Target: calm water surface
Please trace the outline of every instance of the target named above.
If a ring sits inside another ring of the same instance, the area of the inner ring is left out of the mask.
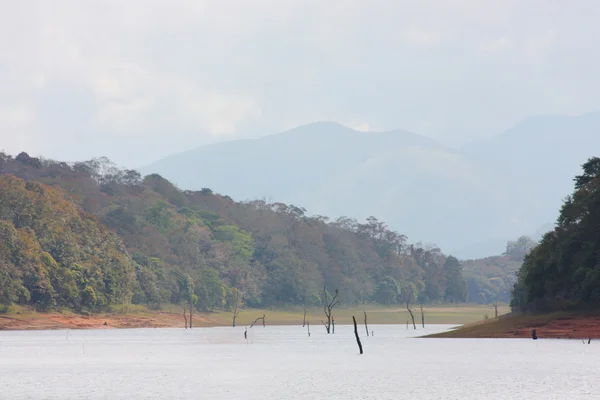
[[[359,329],[366,354],[359,355],[351,326],[338,326],[335,335],[325,335],[322,326],[312,326],[312,337],[307,337],[306,330],[300,327],[254,327],[248,331],[248,341],[243,338],[244,327],[232,328],[156,329],[68,331],[51,331],[0,332],[0,399],[7,399],[299,399],[418,399],[600,399],[600,341],[588,345],[576,340],[419,339],[413,336],[449,329],[442,325],[407,330],[405,325],[393,326],[370,326],[375,333],[375,337],[365,337],[364,328]]]

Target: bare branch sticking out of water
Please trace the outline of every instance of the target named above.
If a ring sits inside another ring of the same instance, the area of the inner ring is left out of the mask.
[[[353,317],[354,331],[356,340],[358,345],[360,354],[363,354],[363,348],[359,337],[356,320],[354,316]]]
[[[262,319],[263,327],[265,327],[265,314],[264,314],[260,317],[256,318],[256,320],[251,324],[250,328],[252,328],[256,323],[257,322]]]

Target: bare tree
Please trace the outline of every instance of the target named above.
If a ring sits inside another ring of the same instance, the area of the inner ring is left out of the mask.
[[[408,299],[407,297],[406,307],[411,316],[414,329],[416,330],[416,326],[413,312],[412,311],[411,304],[412,294],[409,294]],[[407,320],[407,324],[408,326],[408,322]]]
[[[304,304],[304,312],[303,323],[302,327],[304,327],[306,324],[306,315],[307,313],[306,304]]]
[[[233,319],[232,326],[235,327],[236,325],[236,320],[240,312],[238,308],[240,301],[240,295],[239,290],[236,295],[236,298],[233,313]]]
[[[307,323],[307,330],[309,338],[311,336],[310,331],[310,324],[308,320]]]
[[[364,313],[364,320],[365,328],[367,336],[369,336],[369,332],[367,322],[367,314],[365,310]]]
[[[326,329],[328,335],[331,333],[332,323],[334,323],[332,315],[332,311],[335,306],[339,304],[339,301],[337,300],[338,294],[338,289],[335,290],[335,294],[332,296],[330,295],[325,286],[324,289],[324,295],[323,299],[324,307],[324,312],[327,319],[327,323],[322,322]]]
[[[251,324],[250,328],[252,328],[256,323],[257,322],[262,319],[263,327],[265,327],[265,314],[264,314],[260,317],[256,318],[254,322]]]
[[[356,340],[359,348],[360,354],[363,354],[363,350],[362,346],[358,333],[357,325],[355,317],[353,316],[354,331]]]
[[[421,317],[422,326],[424,329],[425,325],[425,322],[423,306],[422,304],[420,305]]]
[[[188,322],[186,312],[187,311],[185,305],[183,309],[183,314],[185,326],[185,329],[189,328],[188,327]]]

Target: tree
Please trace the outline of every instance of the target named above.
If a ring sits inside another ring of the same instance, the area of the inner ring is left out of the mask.
[[[574,192],[563,201],[555,230],[545,234],[540,243],[527,254],[517,276],[517,281],[513,288],[511,308],[522,311],[548,311],[567,308],[583,308],[600,302],[600,268],[598,268],[598,254],[600,250],[600,232],[597,227],[600,226],[600,158],[592,158],[582,165],[583,173],[575,177]]]
[[[525,257],[537,244],[534,240],[527,236],[521,236],[515,241],[510,241],[507,243],[506,250],[504,254],[511,258],[512,260],[517,261],[523,261]]]
[[[378,285],[373,296],[374,300],[378,303],[388,305],[392,304],[396,304],[401,293],[400,284],[394,278],[390,276],[385,276],[382,280]]]
[[[466,283],[463,277],[461,264],[454,256],[447,257],[443,267],[445,276],[446,288],[444,297],[445,301],[452,303],[466,301],[468,292]]]
[[[323,322],[324,327],[325,326],[327,334],[330,334],[333,321],[333,316],[332,311],[339,302],[337,299],[339,293],[337,288],[333,296],[328,292],[326,286],[325,286],[323,290],[323,302],[324,312],[326,317],[327,323]]]

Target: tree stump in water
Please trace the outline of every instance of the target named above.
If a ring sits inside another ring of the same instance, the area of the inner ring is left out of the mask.
[[[353,317],[354,331],[356,340],[359,348],[360,354],[363,354],[363,350],[362,346],[358,333],[356,320],[354,316]]]
[[[538,339],[536,331],[536,329],[533,329],[531,335],[533,340],[537,340]]]

